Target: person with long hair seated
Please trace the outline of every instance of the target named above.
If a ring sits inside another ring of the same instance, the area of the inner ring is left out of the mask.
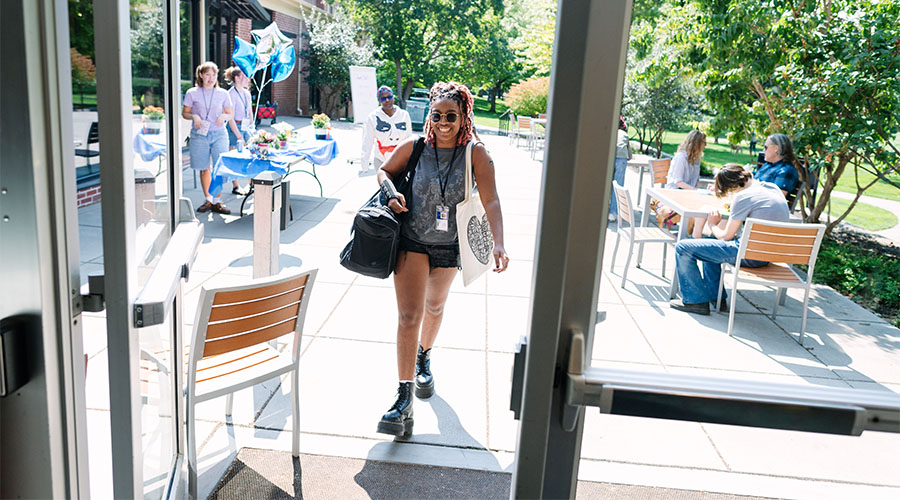
[[[706,144],[706,134],[696,129],[690,131],[679,146],[671,161],[665,187],[669,189],[678,189],[693,190],[697,189],[700,173],[700,166]],[[702,238],[702,231],[705,220],[700,218],[696,218],[689,221],[681,221],[689,224],[693,238]],[[667,220],[673,220],[675,214],[661,204],[657,210],[659,214],[661,209]]]
[[[677,276],[680,286],[682,298],[670,301],[670,308],[707,316],[710,311],[710,303],[717,299],[722,263],[735,263],[740,245],[740,232],[743,221],[750,217],[767,220],[784,222],[789,220],[788,208],[778,186],[769,182],[754,180],[752,174],[738,164],[725,164],[715,177],[715,192],[718,197],[733,196],[729,220],[724,220],[718,210],[709,211],[707,223],[712,233],[713,238],[685,239],[678,242],[675,247]],[[748,267],[763,267],[767,262],[744,259],[740,265]],[[721,310],[727,310],[724,294]]]
[[[403,215],[398,255],[394,273],[394,285],[398,309],[397,360],[399,384],[396,400],[378,422],[377,432],[400,436],[410,435],[413,424],[413,390],[418,398],[431,398],[435,386],[430,363],[431,353],[442,319],[451,284],[461,265],[456,222],[456,206],[465,199],[466,147],[473,139],[473,98],[467,86],[453,82],[437,82],[430,90],[430,110],[425,126],[425,146],[418,161],[408,199],[395,189],[393,182],[403,175],[417,139],[411,138],[401,143],[377,172],[378,180],[389,199],[388,206],[396,213]],[[496,187],[493,161],[483,144],[475,142],[472,154],[474,178],[493,235],[495,272],[503,272],[508,268],[509,258],[505,250],[502,214]]]
[[[764,164],[760,166],[754,174],[755,179],[776,184],[781,190],[785,197],[796,189],[799,182],[799,173],[795,165],[796,160],[792,143],[789,137],[784,134],[778,133],[770,135],[766,140],[764,147]]]

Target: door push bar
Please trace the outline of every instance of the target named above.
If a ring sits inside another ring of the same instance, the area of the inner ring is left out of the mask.
[[[579,415],[584,406],[598,406],[601,413],[789,430],[858,436],[865,430],[900,433],[900,395],[890,392],[784,384],[690,375],[662,374],[616,369],[593,368],[585,365],[585,340],[582,332],[574,331],[571,335],[570,351],[562,425],[568,431],[574,430]]]
[[[162,254],[149,279],[133,304],[133,324],[135,328],[147,327],[163,323],[173,302],[178,285],[182,279],[188,279],[190,269],[195,261],[200,244],[203,238],[204,228],[200,222],[195,219],[190,221],[180,222]]]

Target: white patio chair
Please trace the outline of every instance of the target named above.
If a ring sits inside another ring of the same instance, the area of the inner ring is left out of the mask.
[[[655,227],[635,227],[634,221],[635,219],[629,191],[614,181],[613,186],[618,206],[618,224],[616,241],[612,257],[611,269],[613,269],[621,238],[626,238],[629,242],[628,256],[622,272],[621,288],[625,287],[628,269],[634,252],[635,243],[651,243],[658,242],[663,243],[662,275],[665,276],[666,257],[667,247],[676,243],[675,235],[668,231]],[[628,228],[624,227],[627,222]]]
[[[745,223],[738,254],[734,265],[723,263],[719,289],[715,309],[719,308],[727,272],[730,273],[730,291],[732,298],[730,302],[728,332],[731,336],[733,329],[736,291],[739,283],[750,283],[766,285],[777,288],[772,317],[776,319],[777,309],[786,288],[804,288],[804,299],[799,341],[802,347],[807,318],[809,293],[818,252],[826,225],[816,224],[777,222],[748,218]],[[741,267],[740,262],[745,259],[771,262],[767,266],[756,268]],[[807,277],[803,278],[787,264],[802,264],[808,266]],[[739,272],[733,272],[737,266]]]
[[[299,352],[305,315],[317,270],[310,271],[258,280],[239,286],[201,290],[189,356],[187,384],[187,441],[189,484],[189,497],[193,500],[197,497],[197,438],[195,426],[196,408],[198,403],[226,395],[226,415],[232,414],[234,392],[290,372],[292,415],[292,454],[299,457]],[[291,349],[280,352],[271,346],[268,341],[291,334]]]
[[[519,143],[519,139],[524,137],[526,140],[526,147],[530,148],[531,142],[531,118],[529,117],[518,116],[516,122],[516,146],[518,147]]]

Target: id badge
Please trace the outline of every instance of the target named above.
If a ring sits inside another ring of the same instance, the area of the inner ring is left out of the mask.
[[[441,205],[436,206],[436,230],[445,232],[449,230],[449,214],[450,212],[449,207]]]
[[[242,131],[246,131],[248,132],[252,130],[253,122],[249,117],[245,117],[245,118],[241,123],[240,130]]]
[[[197,133],[202,136],[206,136],[208,133],[210,126],[210,122],[208,121],[202,121],[202,125],[201,128],[197,129]]]

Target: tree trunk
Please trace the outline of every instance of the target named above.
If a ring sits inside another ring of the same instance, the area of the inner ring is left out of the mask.
[[[820,217],[822,213],[827,207],[829,203],[831,193],[836,185],[838,179],[844,171],[849,160],[842,156],[839,159],[837,167],[833,170],[825,170],[826,177],[822,186],[823,188],[815,205],[810,212],[806,219],[809,222],[815,223],[820,222]],[[826,228],[826,234],[830,234],[836,224],[842,220],[843,216],[835,221],[831,221]]]
[[[409,98],[411,94],[413,88],[414,82],[411,78],[407,78],[406,84],[403,89],[403,102],[406,102]]]
[[[490,107],[489,112],[492,113],[496,113],[496,100],[498,95],[500,91],[500,83],[491,88],[489,94]]]
[[[400,92],[401,87],[402,83],[402,68],[400,59],[394,59],[395,66],[396,92]],[[401,107],[405,109],[406,105],[406,98],[409,96],[404,96],[401,94],[400,102],[396,103]]]

